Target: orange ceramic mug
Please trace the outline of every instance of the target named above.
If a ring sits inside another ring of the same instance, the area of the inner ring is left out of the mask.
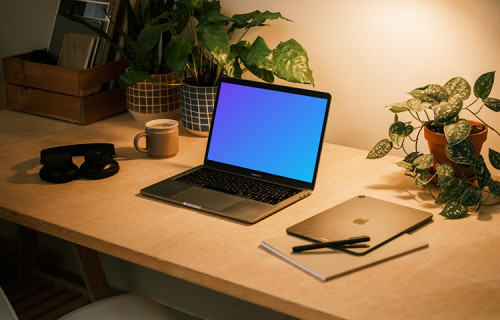
[[[150,156],[158,158],[167,158],[175,156],[177,154],[179,147],[178,121],[171,119],[157,119],[149,121],[145,124],[145,131],[136,135],[134,139],[134,146],[138,151],[148,153]],[[146,148],[139,146],[139,141],[142,137],[146,137]]]

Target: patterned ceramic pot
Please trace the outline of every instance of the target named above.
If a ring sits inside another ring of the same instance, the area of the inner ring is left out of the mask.
[[[154,75],[150,76],[155,80],[155,83],[146,80],[135,84],[126,88],[126,97],[127,109],[133,116],[136,121],[143,123],[151,120],[163,118],[175,118],[179,112],[180,108],[180,79],[172,73],[167,74]]]
[[[202,136],[208,136],[211,122],[216,93],[217,93],[217,87],[205,87],[193,86],[183,83],[180,88],[181,113],[182,115],[182,125],[190,132],[195,135]]]

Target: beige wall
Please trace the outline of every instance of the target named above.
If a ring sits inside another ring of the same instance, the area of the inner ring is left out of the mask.
[[[385,137],[393,116],[385,109],[384,105],[408,99],[406,92],[429,83],[443,84],[452,77],[462,76],[472,82],[482,73],[495,70],[499,71],[493,95],[500,99],[500,0],[378,0],[374,1],[358,0],[254,0],[250,1],[222,0],[223,12],[228,15],[258,10],[278,11],[295,22],[277,21],[248,35],[250,40],[258,34],[263,36],[271,47],[291,37],[302,43],[307,50],[316,81],[316,89],[331,92],[334,98],[326,137],[327,141],[369,150],[380,139]],[[49,40],[57,0],[18,0],[0,2],[0,57],[46,47]],[[485,110],[481,113],[487,121],[496,127],[500,128],[500,115]],[[500,146],[500,137],[491,134],[486,146]]]

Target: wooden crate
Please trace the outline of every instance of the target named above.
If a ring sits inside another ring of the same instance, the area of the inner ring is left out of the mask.
[[[82,70],[72,69],[29,61],[29,53],[3,58],[4,74],[7,85],[7,105],[10,109],[17,110],[81,124],[87,124],[126,111],[125,94],[124,88],[101,91],[102,86],[119,77],[127,69],[127,64],[124,60]]]

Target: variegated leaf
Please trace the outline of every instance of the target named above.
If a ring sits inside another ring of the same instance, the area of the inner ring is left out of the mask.
[[[488,186],[489,187],[489,191],[493,194],[498,197],[500,197],[500,182],[496,181],[492,179],[490,179]]]
[[[489,151],[489,159],[491,164],[495,169],[500,170],[500,153],[490,148]]]
[[[438,185],[441,185],[445,183],[454,177],[454,170],[452,166],[452,165],[446,162],[447,163],[436,164],[436,169],[438,177]]]
[[[376,159],[384,157],[386,155],[392,150],[393,144],[389,139],[384,139],[380,141],[379,141],[372,149],[367,156],[367,159]]]
[[[434,114],[434,124],[446,124],[453,120],[453,119],[457,117],[462,109],[463,104],[463,100],[457,95],[455,95],[447,101],[444,101],[439,104],[432,107]]]
[[[453,199],[448,202],[441,213],[439,214],[447,218],[452,219],[459,219],[464,217],[467,216],[468,212],[468,208],[460,203],[460,201],[456,199]]]
[[[413,163],[416,167],[417,169],[422,170],[427,169],[433,164],[434,158],[432,154],[426,154],[420,156],[413,161]]]
[[[414,160],[421,155],[423,154],[419,152],[413,152],[411,153],[406,155],[406,158],[405,156],[404,161],[411,163],[413,163]]]
[[[428,102],[421,102],[420,100],[416,99],[411,99],[406,102],[406,106],[411,110],[416,112],[420,112],[432,107],[432,104]]]
[[[452,145],[447,145],[445,149],[447,155],[449,159],[457,163],[467,165],[473,165],[475,162],[475,150],[473,144],[467,140],[463,140],[463,141],[455,145],[451,146]]]
[[[467,184],[466,179],[462,178],[452,178],[447,182],[441,185],[439,192],[438,197],[436,201],[437,203],[442,204],[446,203],[451,200],[459,198],[464,192],[466,188]]]
[[[488,184],[491,178],[491,175],[482,156],[483,155],[479,155],[475,163],[475,168],[474,166],[475,173],[479,188],[482,189]]]
[[[407,125],[403,122],[397,121],[392,124],[389,129],[389,137],[392,142],[393,142],[397,145],[401,145],[402,141],[413,132],[413,126],[409,125]]]
[[[446,89],[450,96],[453,96],[457,94],[463,99],[461,100],[465,100],[469,98],[471,94],[471,87],[470,85],[464,78],[460,77],[456,77],[454,78],[449,80],[444,86],[445,90]]]
[[[413,171],[415,167],[413,164],[405,161],[400,161],[395,164],[405,169],[408,171]]]
[[[500,100],[495,98],[491,98],[489,97],[485,99],[483,99],[483,103],[490,109],[496,112],[499,112],[500,110]]]
[[[482,192],[479,188],[475,186],[470,186],[472,187],[467,188],[463,196],[461,203],[465,206],[472,206],[480,204],[482,197]]]
[[[413,97],[423,102],[430,102],[428,103],[436,104],[449,98],[449,95],[445,88],[439,85],[435,84],[431,84],[424,87],[415,89],[409,93]]]
[[[408,111],[408,107],[406,103],[407,102],[398,102],[400,103],[395,103],[388,106],[386,107],[389,108],[391,112],[395,113],[399,113]]]
[[[457,122],[450,124],[444,126],[444,132],[449,145],[455,145],[466,139],[469,134],[470,134],[471,128],[470,122],[464,119],[457,120]]]
[[[493,85],[495,74],[494,70],[493,72],[489,72],[482,75],[477,79],[474,85],[474,93],[477,98],[486,99],[489,95],[491,92]]]

